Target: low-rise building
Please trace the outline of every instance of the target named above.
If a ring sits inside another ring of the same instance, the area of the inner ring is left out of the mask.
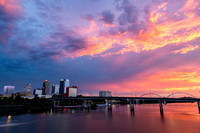
[[[110,91],[106,90],[107,91],[99,91],[99,96],[102,97],[111,97],[112,96]]]
[[[35,88],[33,94],[36,95],[42,95],[42,89],[38,88],[36,90]]]
[[[33,94],[38,96],[38,97],[51,98],[53,96],[51,95],[43,95],[43,90],[41,88],[37,88],[36,90],[35,88]],[[32,97],[23,97],[26,98],[34,98]]]
[[[61,96],[65,97],[76,97],[77,95],[77,90],[78,90],[77,86],[74,86],[70,87],[66,87],[66,93]]]

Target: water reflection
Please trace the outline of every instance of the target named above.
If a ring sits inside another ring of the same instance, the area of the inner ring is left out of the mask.
[[[111,119],[112,119],[112,110],[108,110],[107,113],[108,118]]]
[[[11,123],[11,116],[10,114],[7,118],[7,122],[5,123]]]
[[[164,112],[160,113],[160,117],[162,122],[166,121],[165,120],[164,117],[164,113],[162,113]]]
[[[135,111],[131,110],[130,113],[132,118],[133,117],[134,119],[135,115]]]
[[[11,118],[13,123],[16,119],[19,123],[23,122],[29,124],[19,126],[8,124],[9,128],[1,128],[0,131],[1,133],[14,132],[27,132],[31,133],[40,132],[67,132],[78,133],[82,132],[93,133],[112,133],[110,132],[119,133],[124,132],[129,133],[133,132],[144,133],[179,133],[177,132],[186,133],[190,132],[194,133],[198,133],[200,130],[200,116],[198,113],[198,108],[196,104],[170,104],[164,105],[164,113],[160,113],[159,106],[158,104],[144,105],[139,105],[135,106],[135,111],[130,111],[130,106],[123,105],[117,106],[113,106],[112,110],[108,111],[107,107],[100,107],[95,110],[81,109],[64,109],[50,110],[49,112],[37,114],[27,114],[15,116],[0,117],[0,122],[4,121],[4,123],[11,123]]]

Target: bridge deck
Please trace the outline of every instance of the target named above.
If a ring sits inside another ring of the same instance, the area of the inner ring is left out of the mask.
[[[54,101],[55,100],[69,99],[86,100],[102,99],[117,100],[124,100],[128,99],[131,100],[129,99],[134,100],[148,100],[163,101],[177,101],[178,103],[178,101],[182,102],[180,101],[185,102],[195,102],[200,101],[200,99],[198,98],[167,98],[163,97],[165,98],[148,97],[105,97],[89,96],[85,97],[85,96],[83,97],[71,97],[55,98],[51,98],[49,99]]]

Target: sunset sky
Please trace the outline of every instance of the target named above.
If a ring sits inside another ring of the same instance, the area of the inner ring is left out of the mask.
[[[24,85],[28,83],[32,83],[32,89],[38,88],[42,88],[42,81],[49,80],[51,85],[58,84],[61,78],[69,79],[71,85],[77,85],[79,88],[79,94],[97,95],[99,90],[110,90],[113,95],[134,95],[138,96],[143,93],[153,92],[164,96],[173,92],[188,92],[200,98],[200,0],[0,0],[0,93],[3,93],[3,85],[16,85],[15,92],[22,91]]]

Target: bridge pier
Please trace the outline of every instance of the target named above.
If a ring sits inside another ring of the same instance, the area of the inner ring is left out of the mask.
[[[163,114],[163,108],[162,101],[160,101],[159,104],[160,109],[160,113]]]
[[[54,101],[54,107],[60,106],[59,105],[60,101]]]
[[[108,106],[109,102],[108,103],[108,99],[105,99],[105,103],[106,101],[105,105]]]
[[[200,114],[200,101],[197,101],[198,109]]]
[[[107,102],[108,100],[108,111],[111,111],[112,109],[112,100],[108,99]]]
[[[86,99],[84,101],[84,107],[85,109],[89,109],[90,105],[90,101]]]
[[[130,111],[133,112],[134,112],[134,100],[132,99],[130,99]]]
[[[139,100],[137,98],[136,100],[136,104],[139,104]]]

